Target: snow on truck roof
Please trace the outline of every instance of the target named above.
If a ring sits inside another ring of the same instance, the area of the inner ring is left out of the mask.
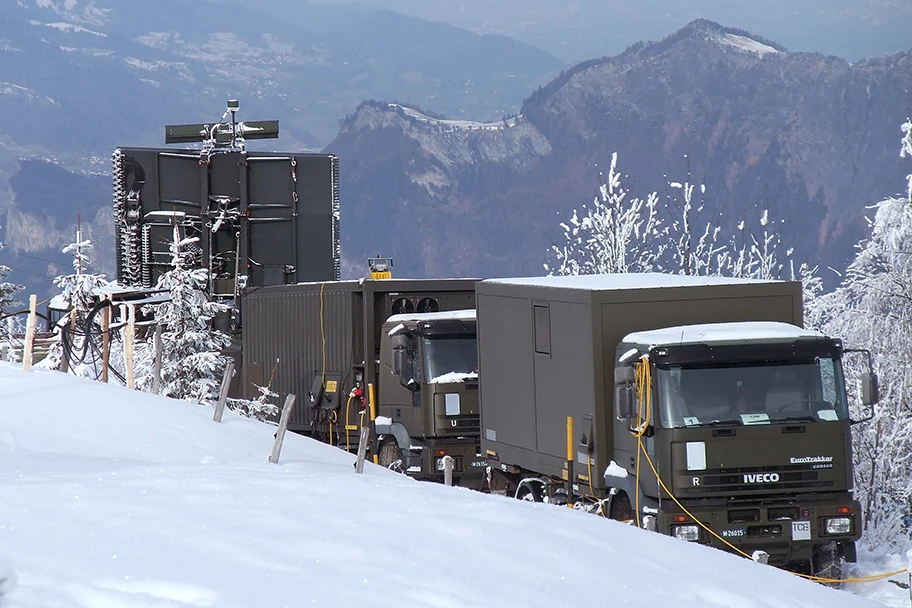
[[[690,344],[716,344],[764,341],[774,342],[804,339],[826,339],[825,335],[817,331],[801,328],[785,322],[739,322],[680,326],[630,333],[623,339],[624,343],[654,346],[666,346]]]
[[[656,273],[619,273],[615,274],[534,277],[518,278],[499,278],[486,280],[482,283],[547,287],[558,289],[572,289],[593,291],[648,288],[706,286],[716,285],[781,283],[781,281],[681,275]]]
[[[420,322],[424,321],[445,320],[461,320],[476,321],[476,309],[464,309],[460,310],[422,313],[418,312],[412,313],[405,313],[393,315],[387,318],[386,323]]]

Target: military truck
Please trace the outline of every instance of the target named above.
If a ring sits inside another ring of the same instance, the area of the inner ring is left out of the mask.
[[[298,397],[289,428],[351,451],[356,450],[363,412],[367,415],[367,385],[375,387],[376,419],[370,448],[382,465],[398,469],[418,479],[443,480],[442,457],[453,457],[455,483],[481,487],[487,462],[479,454],[478,382],[474,287],[473,279],[410,280],[406,279],[359,280],[318,282],[256,289],[244,294],[242,387],[247,398],[258,396],[257,386],[268,386],[282,398],[290,392]]]
[[[490,490],[528,500],[569,504],[679,538],[749,555],[761,550],[770,563],[838,580],[842,560],[855,561],[855,543],[861,532],[860,506],[852,497],[853,480],[849,411],[841,362],[846,350],[840,341],[802,328],[801,285],[797,283],[645,274],[489,280],[476,284],[479,345],[482,449],[490,463]],[[871,406],[876,400],[876,376],[863,374],[863,401]]]

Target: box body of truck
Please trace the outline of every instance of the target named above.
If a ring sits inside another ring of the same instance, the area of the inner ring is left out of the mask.
[[[435,477],[433,451],[455,443],[466,453],[451,454],[467,464],[476,459],[478,438],[477,404],[473,413],[455,417],[460,424],[443,429],[428,408],[433,408],[440,385],[423,383],[421,391],[409,391],[390,370],[389,318],[408,317],[418,319],[431,315],[446,317],[446,312],[475,308],[474,279],[408,279],[364,280],[297,284],[256,289],[244,294],[243,366],[241,384],[244,398],[258,397],[258,387],[270,384],[280,404],[290,392],[298,397],[288,428],[352,450],[357,447],[362,398],[348,399],[355,387],[361,389],[366,403],[368,385],[374,385],[379,442],[385,433],[398,437],[404,461],[403,468],[420,477]],[[473,390],[472,400],[477,403],[477,381],[459,386],[459,391]],[[474,314],[471,329],[474,334]]]
[[[665,428],[655,411],[638,439],[631,430],[633,423],[615,418],[615,371],[619,358],[646,356],[654,375],[663,363],[648,344],[624,344],[625,338],[638,332],[652,340],[651,330],[676,327],[683,337],[686,325],[773,321],[790,325],[774,356],[800,356],[789,341],[800,338],[838,365],[842,344],[803,335],[801,283],[647,274],[485,280],[476,286],[482,414],[481,446],[496,476],[517,496],[525,479],[550,479],[552,489],[566,483],[565,501],[582,498],[607,509],[615,496],[627,496],[629,515],[618,517],[671,534],[676,522],[694,523],[675,499],[726,541],[698,529],[692,539],[722,548],[762,548],[771,554],[771,564],[808,560],[815,548],[828,542],[816,522],[852,509],[854,530],[840,538],[845,557],[854,559],[854,540],[858,535],[857,504],[851,500],[851,448],[847,415],[826,423],[802,420],[746,426],[740,423],[699,425]],[[672,495],[661,487],[645,459],[637,463],[640,441]],[[735,348],[765,362],[764,346],[754,346],[750,338]],[[715,355],[727,351],[696,345],[701,365],[712,365]],[[704,403],[713,386],[695,386],[694,403]],[[572,440],[568,450],[568,418],[572,419]],[[545,489],[535,487],[533,499],[540,499]],[[806,534],[815,544],[795,543]],[[661,403],[655,392],[652,405]]]
[[[613,399],[615,350],[628,333],[686,324],[741,321],[780,321],[801,325],[802,307],[800,284],[784,282],[755,282],[671,275],[632,274],[481,281],[476,287],[481,381],[483,451],[496,453],[499,460],[560,478],[566,466],[566,419],[573,416],[577,430],[595,439],[593,472],[604,471],[614,454],[614,420]],[[593,490],[605,489],[599,475],[592,475]]]

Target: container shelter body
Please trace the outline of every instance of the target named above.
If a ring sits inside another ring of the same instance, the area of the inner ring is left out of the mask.
[[[567,418],[573,418],[574,484],[597,498],[607,494],[603,473],[615,455],[615,433],[628,432],[615,423],[613,403],[616,348],[628,333],[686,324],[744,321],[779,321],[800,324],[802,315],[800,283],[652,274],[623,274],[486,280],[476,285],[481,377],[481,448],[495,467],[511,467],[559,478],[568,476]]]
[[[356,448],[362,410],[360,397],[348,400],[353,388],[361,387],[367,400],[367,384],[373,384],[378,417],[403,420],[409,434],[402,441],[414,440],[417,445],[434,437],[421,408],[403,407],[412,403],[412,395],[388,369],[382,374],[381,359],[389,360],[391,353],[381,350],[384,339],[384,325],[391,316],[416,312],[451,311],[474,308],[474,279],[400,279],[364,280],[318,282],[251,290],[244,295],[243,372],[243,394],[251,399],[259,395],[255,385],[265,386],[273,375],[272,389],[279,394],[279,404],[289,392],[298,395],[289,428],[347,448]],[[471,442],[471,454],[477,451],[477,427]],[[314,399],[320,387],[324,389],[321,397]],[[386,429],[378,425],[378,435]]]

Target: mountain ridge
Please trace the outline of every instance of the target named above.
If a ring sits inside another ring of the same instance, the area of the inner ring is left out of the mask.
[[[396,267],[408,276],[486,276],[539,273],[551,240],[558,237],[559,219],[591,197],[597,185],[597,167],[619,151],[621,169],[647,190],[662,190],[669,179],[682,181],[688,166],[695,181],[707,184],[710,215],[721,213],[725,229],[734,232],[741,219],[758,229],[760,214],[768,208],[788,246],[796,248],[795,260],[839,268],[850,257],[854,244],[865,235],[864,209],[892,192],[901,183],[898,156],[893,154],[902,120],[904,93],[912,84],[912,59],[907,52],[855,63],[815,53],[789,53],[784,47],[738,29],[698,19],[662,41],[633,46],[619,56],[592,60],[572,67],[525,99],[512,127],[472,132],[473,164],[445,153],[447,141],[466,136],[443,132],[439,123],[419,123],[391,107],[361,105],[343,124],[338,138],[325,149],[343,158],[343,249],[357,259],[370,253],[362,245],[370,234],[380,241],[370,247],[400,259]],[[435,251],[449,236],[445,227],[459,221],[464,228],[455,240],[457,251],[447,259]],[[510,130],[523,129],[535,146],[506,147]],[[383,148],[413,152],[403,159],[370,155]],[[414,227],[406,237],[395,232],[406,220],[407,208]],[[446,215],[439,223],[432,219],[434,209]],[[435,180],[414,180],[414,176],[435,175]],[[455,208],[465,210],[464,216],[453,216]],[[523,213],[509,214],[511,204]]]

